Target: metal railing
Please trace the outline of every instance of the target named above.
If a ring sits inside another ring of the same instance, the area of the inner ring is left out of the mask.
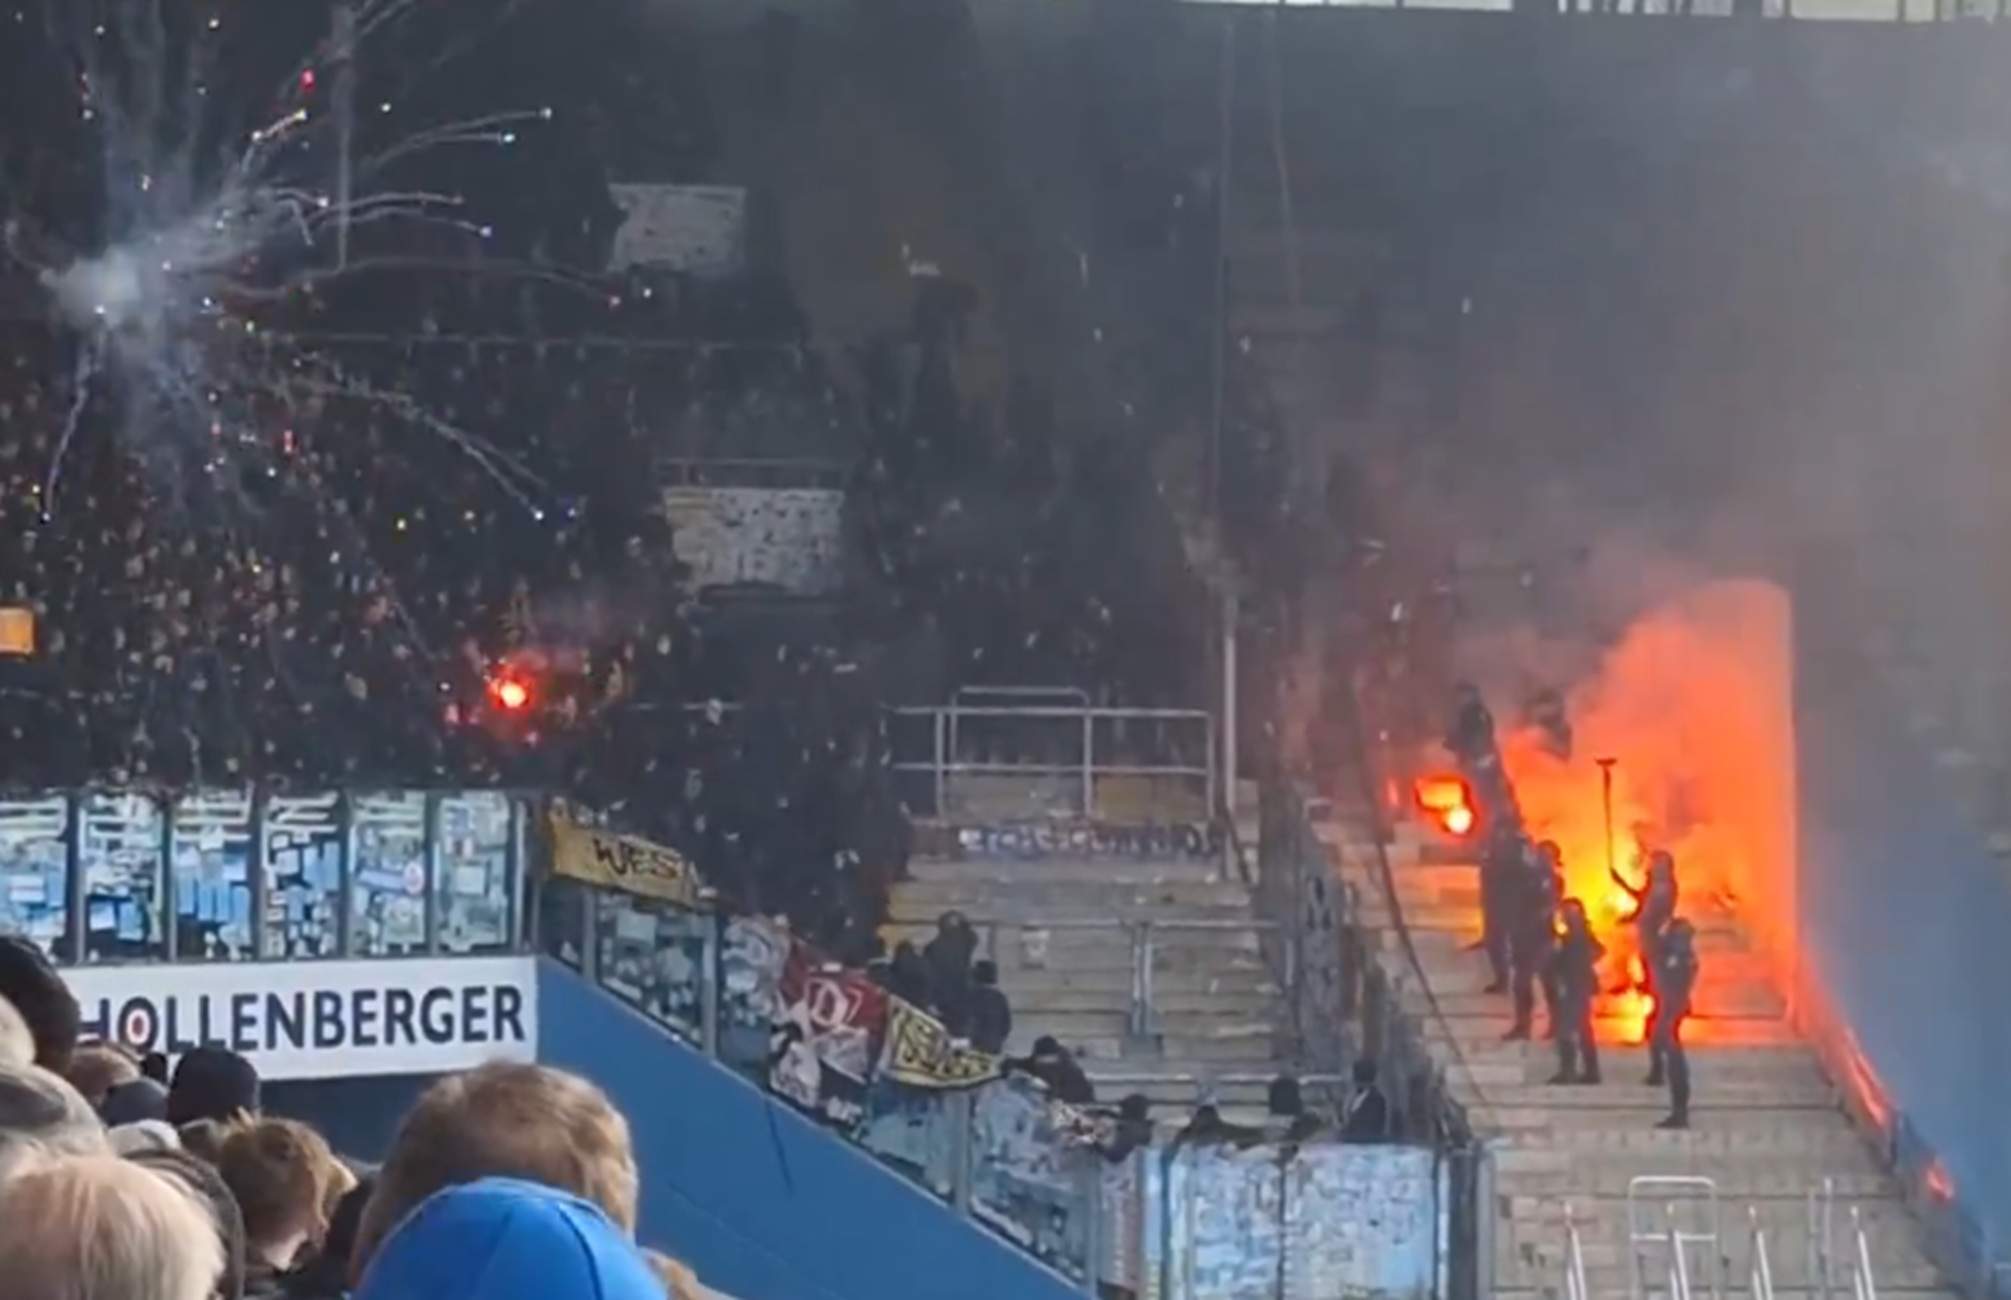
[[[948,706],[893,708],[895,772],[904,776],[908,805],[927,815],[1075,816],[1091,820],[1152,821],[1210,821],[1219,809],[1214,720],[1205,710],[1093,708],[1081,692],[1010,686],[960,691]],[[1130,784],[1128,803],[1115,787]]]
[[[1762,1227],[1756,1207],[1748,1206],[1750,1238],[1749,1292],[1753,1300],[1774,1300],[1775,1290],[1771,1262],[1765,1233]]]
[[[1696,1176],[1647,1175],[1630,1178],[1626,1198],[1630,1300],[1644,1300],[1650,1290],[1646,1278],[1648,1254],[1656,1247],[1667,1249],[1667,1281],[1675,1300],[1690,1300],[1692,1285],[1688,1256],[1690,1247],[1704,1247],[1709,1255],[1708,1295],[1714,1300],[1727,1300],[1721,1210],[1716,1184],[1712,1178]],[[1705,1227],[1698,1230],[1686,1229],[1679,1219],[1678,1206],[1702,1203]],[[1662,1212],[1660,1228],[1646,1218],[1647,1201],[1652,1197]]]
[[[1821,1300],[1829,1300],[1836,1292],[1840,1273],[1853,1300],[1877,1300],[1877,1286],[1868,1237],[1859,1206],[1849,1207],[1850,1226],[1840,1265],[1836,1253],[1835,1179],[1825,1178],[1819,1187],[1808,1192],[1809,1243],[1811,1290]]]
[[[1566,1274],[1564,1284],[1565,1300],[1590,1300],[1582,1242],[1580,1234],[1571,1205],[1567,1202],[1564,1207],[1564,1214],[1566,1233]]]
[[[1164,1032],[1155,976],[1158,969],[1162,937],[1169,934],[1270,936],[1280,931],[1275,923],[1257,919],[1169,919],[1145,918],[1104,920],[1077,917],[1002,919],[969,912],[964,915],[980,937],[979,955],[997,961],[1002,957],[1001,936],[1009,932],[1019,935],[1022,957],[1019,965],[1026,965],[1025,954],[1032,936],[1063,932],[1098,932],[1123,933],[1129,951],[1131,979],[1126,1018],[1127,1034],[1134,1038],[1149,1038]],[[1279,987],[1288,987],[1292,958],[1286,957],[1287,982]]]

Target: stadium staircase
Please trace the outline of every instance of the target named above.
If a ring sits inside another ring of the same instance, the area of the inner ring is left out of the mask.
[[[1688,1254],[1692,1289],[1706,1291],[1718,1256],[1731,1290],[1749,1290],[1755,1224],[1763,1228],[1775,1291],[1814,1295],[1825,1270],[1812,1247],[1810,1192],[1829,1183],[1835,1259],[1848,1254],[1852,1218],[1863,1225],[1878,1294],[1957,1295],[1926,1256],[1922,1232],[1872,1149],[1847,1115],[1813,1048],[1798,1035],[1766,967],[1736,916],[1713,906],[1684,908],[1698,928],[1702,974],[1688,1042],[1695,1090],[1689,1132],[1656,1131],[1669,1106],[1665,1089],[1646,1087],[1647,1058],[1638,1027],[1610,997],[1601,999],[1599,1032],[1605,1082],[1597,1087],[1548,1085],[1557,1065],[1538,1011],[1538,1042],[1504,1043],[1511,1012],[1505,997],[1484,993],[1489,977],[1485,954],[1469,950],[1481,931],[1477,869],[1471,863],[1439,863],[1414,840],[1387,851],[1389,891],[1379,855],[1367,836],[1329,826],[1326,835],[1387,973],[1403,986],[1403,1006],[1416,1015],[1457,1099],[1494,1152],[1494,1290],[1503,1295],[1565,1294],[1571,1253],[1566,1211],[1575,1222],[1586,1298],[1630,1294],[1629,1188],[1636,1177],[1709,1178],[1720,1208],[1718,1248],[1701,1243]],[[1636,1208],[1644,1230],[1669,1228],[1670,1198],[1643,1193]],[[1670,1252],[1658,1241],[1642,1255],[1649,1290],[1666,1291]],[[1684,1233],[1703,1228],[1706,1208],[1694,1200],[1672,1207]],[[1840,1264],[1828,1274],[1835,1291],[1851,1291]]]
[[[1217,1099],[1227,1119],[1260,1120],[1268,1082],[1292,1054],[1287,1018],[1249,886],[1226,875],[1224,854],[1111,857],[972,858],[955,851],[955,827],[923,825],[908,880],[894,890],[886,936],[889,949],[904,938],[925,945],[942,913],[955,908],[970,918],[980,935],[980,955],[994,958],[1015,1019],[1008,1051],[1024,1055],[1037,1037],[1050,1034],[1075,1054],[1105,1103],[1137,1091],[1153,1100],[1155,1119],[1178,1124],[1204,1091]],[[1149,971],[1149,996],[1135,997]]]

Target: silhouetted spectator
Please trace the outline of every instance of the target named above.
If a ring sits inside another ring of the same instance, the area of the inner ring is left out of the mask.
[[[1264,1136],[1260,1130],[1231,1123],[1224,1119],[1214,1103],[1204,1103],[1196,1108],[1187,1125],[1175,1136],[1174,1147],[1194,1145],[1224,1145],[1247,1146],[1258,1144]]]
[[[997,986],[998,974],[996,963],[990,960],[981,960],[974,964],[972,973],[973,985],[970,996],[968,1037],[978,1050],[994,1054],[1002,1053],[1011,1034],[1013,1021],[1009,1002],[1003,991]]]
[[[1056,1099],[1075,1105],[1089,1105],[1095,1102],[1095,1092],[1092,1084],[1073,1056],[1050,1035],[1036,1039],[1031,1056],[1021,1061],[1010,1062],[1008,1067],[1023,1071],[1043,1083]]]
[[[112,1088],[98,1109],[107,1127],[152,1121],[166,1121],[167,1088],[152,1079],[141,1077]]]
[[[260,1106],[260,1081],[255,1067],[242,1055],[220,1047],[198,1047],[182,1057],[175,1070],[167,1101],[167,1120],[178,1127],[201,1119],[227,1123],[257,1114]]]
[[[1290,1142],[1304,1142],[1318,1132],[1322,1126],[1320,1120],[1305,1108],[1300,1081],[1288,1073],[1272,1079],[1268,1089],[1267,1109],[1274,1124],[1282,1126],[1279,1133],[1282,1140]]]
[[[911,1004],[924,1009],[935,1009],[927,963],[912,942],[903,940],[897,945],[889,970],[889,990]]]
[[[1117,1112],[1115,1129],[1111,1141],[1100,1148],[1107,1161],[1113,1164],[1122,1163],[1134,1151],[1150,1145],[1154,1135],[1150,1115],[1150,1101],[1143,1093],[1132,1093],[1121,1099]]]
[[[1341,1124],[1341,1137],[1344,1142],[1359,1144],[1379,1144],[1391,1141],[1393,1137],[1392,1117],[1388,1099],[1379,1086],[1377,1063],[1371,1058],[1358,1058],[1352,1067],[1353,1089],[1346,1105]]]
[[[954,1036],[968,1035],[970,1009],[971,965],[977,946],[977,936],[962,913],[952,910],[940,916],[937,935],[930,940],[923,953],[938,1014]]]

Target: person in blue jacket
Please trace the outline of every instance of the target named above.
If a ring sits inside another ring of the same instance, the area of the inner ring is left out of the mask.
[[[594,1204],[555,1189],[515,1179],[489,1178],[443,1190],[428,1199],[393,1230],[368,1266],[353,1300],[665,1300],[665,1287],[629,1238]]]

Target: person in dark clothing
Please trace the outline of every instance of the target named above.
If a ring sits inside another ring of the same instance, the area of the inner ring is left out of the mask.
[[[211,1120],[226,1124],[256,1114],[260,1105],[260,1081],[255,1067],[242,1055],[220,1047],[199,1047],[184,1055],[176,1067],[167,1100],[167,1121],[177,1127],[198,1120]]]
[[[930,985],[928,966],[913,942],[903,940],[897,946],[889,966],[887,986],[890,992],[917,1007],[934,1010],[935,1004]]]
[[[948,911],[939,918],[938,931],[922,952],[928,970],[929,984],[935,999],[937,1013],[954,1036],[966,1036],[968,1028],[972,960],[977,946],[977,935],[961,912]]]
[[[1545,977],[1555,945],[1557,898],[1555,876],[1539,856],[1528,863],[1520,873],[1513,892],[1511,932],[1509,938],[1512,979],[1514,1022],[1503,1041],[1525,1041],[1531,1037],[1536,984]]]
[[[1154,1135],[1149,1113],[1150,1101],[1144,1094],[1134,1093],[1122,1098],[1118,1108],[1114,1132],[1111,1140],[1099,1149],[1108,1163],[1120,1164],[1134,1151],[1150,1145]]]
[[[1480,873],[1483,931],[1479,945],[1486,953],[1492,980],[1485,990],[1490,993],[1505,992],[1509,986],[1511,946],[1515,927],[1517,902],[1522,877],[1526,874],[1524,838],[1514,827],[1505,824],[1496,826],[1482,855]]]
[[[1204,1103],[1196,1108],[1188,1124],[1174,1137],[1174,1148],[1193,1145],[1221,1145],[1252,1146],[1262,1141],[1264,1135],[1261,1130],[1227,1122],[1213,1103]]]
[[[1537,866],[1547,884],[1554,914],[1568,894],[1563,864],[1561,847],[1554,841],[1545,840],[1536,847]],[[1559,995],[1554,974],[1552,959],[1556,945],[1554,932],[1545,946],[1543,964],[1539,973],[1539,980],[1544,996],[1547,1021],[1546,1039],[1554,1041],[1558,1035],[1559,1013]]]
[[[1009,1063],[1009,1067],[1021,1070],[1043,1083],[1057,1100],[1076,1105],[1089,1105],[1095,1102],[1094,1087],[1072,1055],[1052,1036],[1043,1036],[1035,1041],[1032,1055],[1024,1060]]]
[[[1379,1086],[1377,1063],[1371,1058],[1359,1058],[1352,1067],[1353,1089],[1342,1117],[1340,1134],[1342,1141],[1353,1144],[1378,1144],[1390,1142],[1394,1136],[1392,1113],[1387,1097]]]
[[[1281,1123],[1285,1126],[1279,1136],[1282,1141],[1296,1143],[1307,1141],[1323,1127],[1319,1118],[1306,1108],[1299,1080],[1287,1073],[1272,1079],[1268,1091],[1268,1111],[1274,1125]]]
[[[1597,986],[1597,968],[1606,951],[1591,933],[1584,906],[1577,898],[1566,898],[1560,908],[1565,932],[1553,950],[1548,971],[1552,992],[1551,1011],[1559,1060],[1559,1072],[1549,1081],[1553,1084],[1599,1084],[1600,1070],[1592,1012]]]
[[[1679,889],[1673,856],[1665,850],[1657,850],[1649,858],[1646,882],[1638,888],[1615,871],[1610,874],[1615,883],[1629,895],[1634,904],[1633,921],[1644,966],[1652,983],[1654,977],[1656,950],[1663,933],[1674,918],[1679,901]]]
[[[1496,748],[1493,719],[1478,688],[1472,684],[1464,683],[1456,688],[1453,713],[1443,742],[1446,749],[1465,766],[1474,765],[1491,756]]]
[[[1699,967],[1694,945],[1694,932],[1690,922],[1678,917],[1670,922],[1659,946],[1655,979],[1657,1001],[1650,1020],[1651,1059],[1654,1063],[1648,1083],[1659,1084],[1665,1067],[1671,1099],[1671,1114],[1656,1127],[1675,1131],[1688,1128],[1691,1083],[1686,1054],[1681,1043],[1681,1029],[1692,1008],[1692,1000]]]
[[[998,971],[994,961],[984,960],[975,963],[972,971],[973,985],[970,995],[968,1034],[971,1042],[978,1050],[996,1055],[1002,1052],[1012,1030],[1012,1016],[1009,1002],[1005,994],[997,987]]]

